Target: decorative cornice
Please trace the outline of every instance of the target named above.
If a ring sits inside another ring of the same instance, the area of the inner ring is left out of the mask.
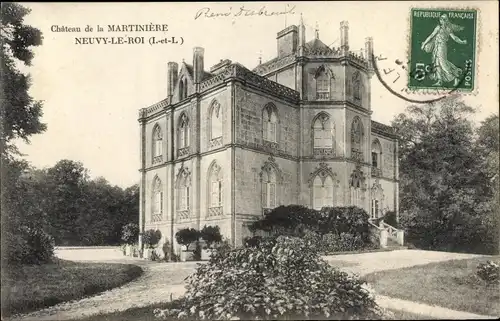
[[[293,63],[297,60],[295,54],[290,54],[290,55],[282,57],[283,58],[275,58],[254,68],[253,71],[259,75],[264,75],[271,72]]]
[[[391,138],[397,138],[396,129],[393,127],[371,120],[371,131],[381,135],[387,136]]]

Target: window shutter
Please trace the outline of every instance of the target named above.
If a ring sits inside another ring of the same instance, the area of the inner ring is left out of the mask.
[[[185,208],[186,210],[189,209],[190,201],[190,192],[189,187],[184,188],[186,189],[186,201]]]
[[[262,200],[263,206],[264,208],[268,208],[267,191],[267,182],[263,182],[262,185]]]
[[[218,206],[222,206],[222,182],[220,179],[218,182]]]
[[[333,206],[333,186],[329,185],[327,185],[324,187],[325,195],[325,201],[324,206]]]
[[[320,129],[315,128],[314,131],[314,147],[317,148],[322,148],[322,142],[323,138],[322,134],[322,130]]]
[[[163,192],[160,192],[159,195],[159,207],[160,211],[158,212],[163,213]]]
[[[313,207],[318,210],[319,209],[321,209],[322,205],[322,200],[323,194],[322,196],[323,191],[322,190],[322,186],[316,185],[313,188]]]
[[[218,190],[218,182],[214,182],[214,180],[211,184],[211,198],[210,203],[211,207],[215,207],[217,206]]]
[[[325,129],[324,132],[324,136],[323,138],[324,144],[323,144],[325,148],[332,148],[332,144],[333,144],[332,140],[332,135],[331,130],[327,129]]]
[[[271,127],[270,137],[272,142],[276,142],[277,140],[277,129],[276,131],[277,124],[275,122],[271,122],[273,123],[270,123]]]
[[[276,206],[276,184],[274,183],[269,183],[270,187],[269,198],[270,198],[269,202],[270,208],[275,208]]]
[[[267,115],[264,115],[263,124],[263,139],[265,140],[269,140],[268,135],[268,120],[266,116]]]
[[[183,148],[185,144],[184,139],[185,139],[184,134],[185,136],[184,131],[185,130],[182,126],[181,129],[180,133],[179,137],[180,135],[179,144],[179,148]]]

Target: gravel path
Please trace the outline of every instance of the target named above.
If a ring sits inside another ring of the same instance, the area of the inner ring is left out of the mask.
[[[170,300],[171,295],[174,299],[184,294],[184,279],[195,271],[197,263],[190,262],[176,263],[155,263],[122,256],[118,250],[108,250],[102,262],[116,262],[138,264],[144,269],[144,274],[137,279],[121,287],[113,289],[91,297],[75,301],[66,302],[49,308],[13,318],[9,320],[62,320],[77,319],[82,317],[99,313],[110,313],[117,310],[121,311],[134,307],[141,307]],[[334,266],[338,266],[343,270],[361,275],[383,270],[395,269],[454,259],[463,259],[478,256],[476,255],[412,250],[399,250],[399,251],[329,256],[323,257]],[[385,307],[404,306],[406,311],[416,313],[423,313],[427,310],[438,311],[432,307],[408,301],[399,300],[381,296],[380,301]],[[92,254],[92,250],[60,250],[57,254],[60,258],[82,261],[94,261],[97,256]],[[456,311],[451,313],[449,309],[448,313],[444,312],[439,316],[461,317],[471,317],[471,314],[466,314]]]

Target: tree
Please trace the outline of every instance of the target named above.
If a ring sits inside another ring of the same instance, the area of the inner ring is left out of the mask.
[[[146,247],[150,249],[157,245],[160,240],[162,236],[161,231],[151,229],[144,232],[144,234],[143,239],[144,237],[144,243],[148,246]]]
[[[178,231],[175,236],[176,238],[177,243],[181,244],[186,246],[186,250],[190,251],[189,250],[189,246],[194,242],[196,242],[199,240],[200,236],[200,232],[193,228],[186,228]]]
[[[2,3],[0,16],[2,47],[0,59],[2,79],[2,104],[0,110],[0,116],[3,135],[0,140],[0,147],[2,159],[19,154],[18,150],[11,142],[18,137],[29,143],[29,137],[34,134],[41,133],[46,130],[46,125],[40,121],[42,114],[42,103],[33,99],[28,92],[31,82],[30,76],[22,73],[16,68],[16,60],[29,67],[34,56],[32,48],[42,44],[42,34],[39,29],[24,24],[24,17],[31,11],[17,3]]]
[[[221,242],[222,240],[222,235],[221,235],[219,226],[206,226],[206,224],[200,232],[200,235],[203,240],[207,243],[208,248],[212,248],[210,247],[215,243]]]
[[[400,135],[399,145],[400,175],[400,200],[401,220],[408,233],[408,239],[421,247],[457,251],[490,251],[489,245],[485,245],[480,239],[487,237],[488,233],[482,224],[488,212],[487,203],[493,195],[488,185],[488,176],[483,167],[474,135],[474,127],[469,118],[476,111],[454,95],[438,103],[407,107],[407,113],[398,115],[393,122],[393,126],[397,128]]]
[[[47,187],[50,192],[46,195],[50,200],[46,210],[48,214],[48,220],[50,229],[49,234],[53,235],[57,245],[79,245],[80,236],[77,230],[78,221],[81,216],[80,214],[88,207],[84,189],[88,179],[88,173],[81,163],[69,160],[60,160],[54,167],[47,169]]]

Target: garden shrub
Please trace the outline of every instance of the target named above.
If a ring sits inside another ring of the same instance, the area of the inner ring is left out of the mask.
[[[244,246],[247,247],[258,247],[262,241],[264,237],[257,235],[256,236],[248,237],[245,238],[243,242]]]
[[[282,236],[264,241],[258,247],[247,247],[221,251],[217,251],[206,264],[199,265],[196,272],[190,277],[185,296],[178,308],[164,310],[154,309],[155,316],[162,318],[197,319],[217,320],[226,319],[291,319],[314,320],[327,318],[340,319],[381,319],[384,315],[383,310],[376,304],[372,291],[360,280],[334,268],[320,258],[315,251],[311,251],[305,241],[295,237]]]
[[[317,211],[300,205],[289,205],[287,206],[280,206],[274,209],[259,220],[250,225],[250,230],[254,232],[258,230],[267,232],[276,235],[284,235],[299,236],[300,230],[306,228],[312,230],[318,230],[318,222],[319,216]]]
[[[483,280],[490,284],[499,283],[500,277],[500,266],[492,261],[488,260],[488,261],[484,263],[480,263],[477,268],[476,274]]]
[[[369,227],[369,214],[364,210],[354,206],[349,206],[347,207],[331,207],[322,209],[320,212],[321,217],[319,227],[319,231],[321,234],[334,233],[339,235],[342,233],[348,233],[354,235],[359,236],[364,243],[368,243],[370,234]]]
[[[200,232],[193,228],[186,228],[178,231],[175,236],[178,244],[185,245],[187,250],[189,251],[189,247],[193,242],[197,242],[199,240],[200,236]]]
[[[144,244],[147,245],[147,248],[151,249],[155,246],[157,245],[161,238],[161,231],[151,229],[144,232],[143,239]]]
[[[217,243],[222,241],[222,235],[221,235],[219,226],[206,226],[206,224],[200,232],[200,236],[206,243],[208,248],[211,248],[214,243]]]
[[[4,242],[2,249],[2,258],[6,263],[13,264],[40,264],[49,262],[53,258],[54,252],[54,238],[39,228],[32,228],[24,226],[12,231],[5,231]]]
[[[132,245],[138,242],[139,231],[139,227],[138,224],[134,223],[129,223],[125,225],[124,225],[122,229],[122,236],[121,238],[124,243],[128,245]]]

